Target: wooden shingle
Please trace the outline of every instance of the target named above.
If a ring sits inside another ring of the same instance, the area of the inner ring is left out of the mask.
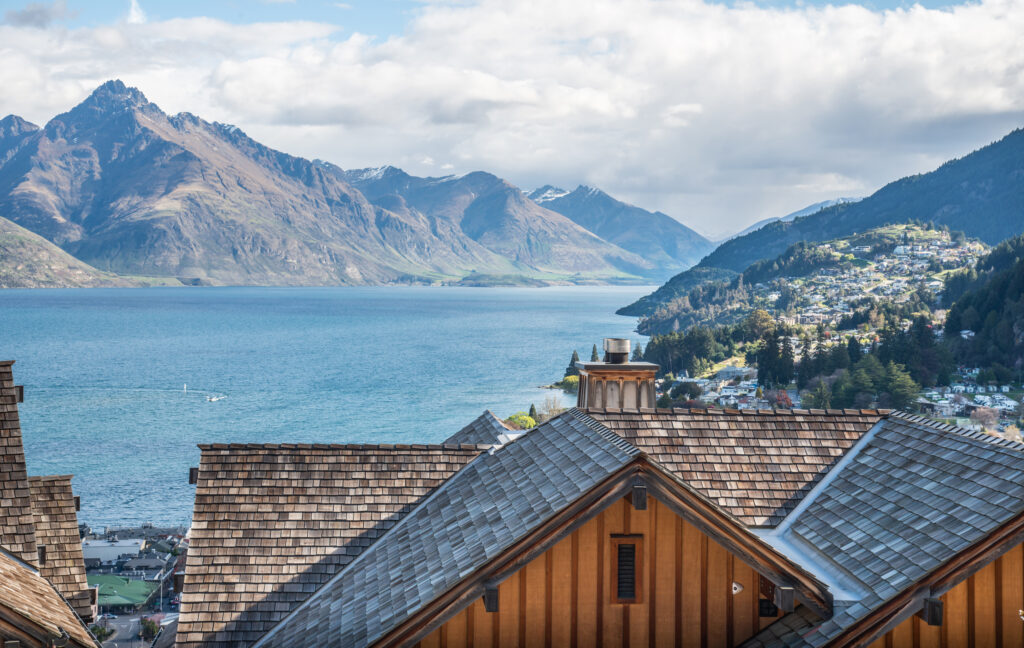
[[[35,565],[37,560],[37,550],[23,446],[18,411],[17,398],[12,369],[13,361],[0,361],[0,546],[31,565]]]
[[[177,641],[179,648],[249,646],[394,525],[413,506],[486,448],[473,445],[438,445],[216,444],[199,446],[202,450]]]
[[[29,477],[31,501],[37,543],[46,546],[46,561],[38,566],[41,575],[51,582],[84,620],[91,621],[93,615],[90,592],[87,580],[70,475]]]
[[[86,647],[100,646],[72,609],[53,586],[33,568],[7,552],[0,550],[0,625],[9,624],[31,634],[37,640],[62,636],[62,630],[68,634],[69,646]]]
[[[845,453],[888,412],[869,410],[837,410],[828,412],[812,410],[716,410],[686,409],[629,411],[588,409],[587,414],[623,437],[749,526],[770,527],[778,524]]]

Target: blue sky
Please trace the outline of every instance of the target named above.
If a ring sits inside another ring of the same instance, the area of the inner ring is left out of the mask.
[[[644,208],[660,210],[713,237],[725,236],[757,221],[838,196],[863,196],[904,175],[925,172],[1024,126],[1024,1],[987,0],[955,5],[927,0],[912,5],[897,0],[838,5],[816,2],[680,0],[297,0],[286,2],[116,0],[0,0],[0,115],[14,113],[41,124],[78,103],[102,82],[116,77],[137,88],[169,114],[183,111],[238,126],[264,144],[295,155],[327,160],[348,169],[394,164],[420,176],[488,170],[521,187],[592,185]]]

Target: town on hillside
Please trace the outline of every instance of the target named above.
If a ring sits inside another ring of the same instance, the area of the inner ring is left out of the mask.
[[[1024,237],[1011,238],[993,248],[946,229],[917,224],[891,225],[820,244],[797,244],[774,260],[757,262],[725,288],[690,293],[694,301],[676,305],[691,323],[685,329],[651,337],[645,349],[634,348],[633,358],[658,364],[657,394],[659,407],[712,407],[748,410],[802,407],[812,409],[888,407],[912,412],[943,422],[1020,441],[1024,418],[1024,375],[1017,353],[1016,277],[1023,267]],[[554,386],[574,393],[578,387],[577,351],[561,379]],[[709,324],[692,323],[696,311],[712,316]],[[525,423],[515,415],[505,420],[513,426]],[[544,407],[539,419],[551,418],[551,407]],[[591,361],[599,358],[594,344]]]

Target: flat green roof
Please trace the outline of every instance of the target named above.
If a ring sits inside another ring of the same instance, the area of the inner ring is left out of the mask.
[[[158,587],[159,583],[128,579],[124,577],[112,574],[88,574],[87,579],[89,586],[99,586],[98,606],[109,606],[142,605]]]

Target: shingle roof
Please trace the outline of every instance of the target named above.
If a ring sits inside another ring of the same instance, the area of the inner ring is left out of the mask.
[[[60,595],[37,571],[25,563],[13,559],[12,555],[0,549],[0,615],[4,614],[3,609],[7,609],[17,616],[20,626],[26,621],[52,637],[60,638],[62,629],[68,633],[75,646],[99,646],[65,600]]]
[[[887,418],[875,433],[792,522],[791,531],[817,549],[821,556],[858,580],[869,593],[861,599],[837,606],[833,618],[816,627],[812,620],[789,620],[790,629],[767,630],[743,645],[749,648],[765,646],[822,646],[892,597],[921,581],[931,572],[1024,511],[1024,446],[934,423],[918,417],[895,414]]]
[[[84,619],[91,620],[92,614],[89,589],[85,569],[70,474],[61,476],[29,477],[29,483],[37,544],[46,546],[46,562],[39,565],[40,574],[52,583]]]
[[[486,448],[475,446],[289,444],[285,445],[217,444],[199,446],[202,450],[177,642],[180,647],[248,646],[391,527],[421,499]]]
[[[695,409],[621,410],[591,410],[587,414],[641,449],[655,460],[749,526],[776,526],[827,472],[885,413],[874,410],[702,410]]]
[[[287,647],[324,646],[358,646],[371,644],[425,605],[463,580],[547,519],[558,513],[639,455],[638,450],[577,411],[571,411],[545,423],[508,444],[475,459],[406,516],[392,530],[334,578],[263,639],[258,645]]]
[[[37,559],[36,541],[34,529],[21,432],[18,413],[17,399],[12,370],[13,361],[0,361],[0,545],[24,561],[34,565]]]
[[[447,439],[443,443],[450,444],[482,444],[491,445],[499,443],[499,436],[511,432],[494,413],[486,409],[481,415]]]

